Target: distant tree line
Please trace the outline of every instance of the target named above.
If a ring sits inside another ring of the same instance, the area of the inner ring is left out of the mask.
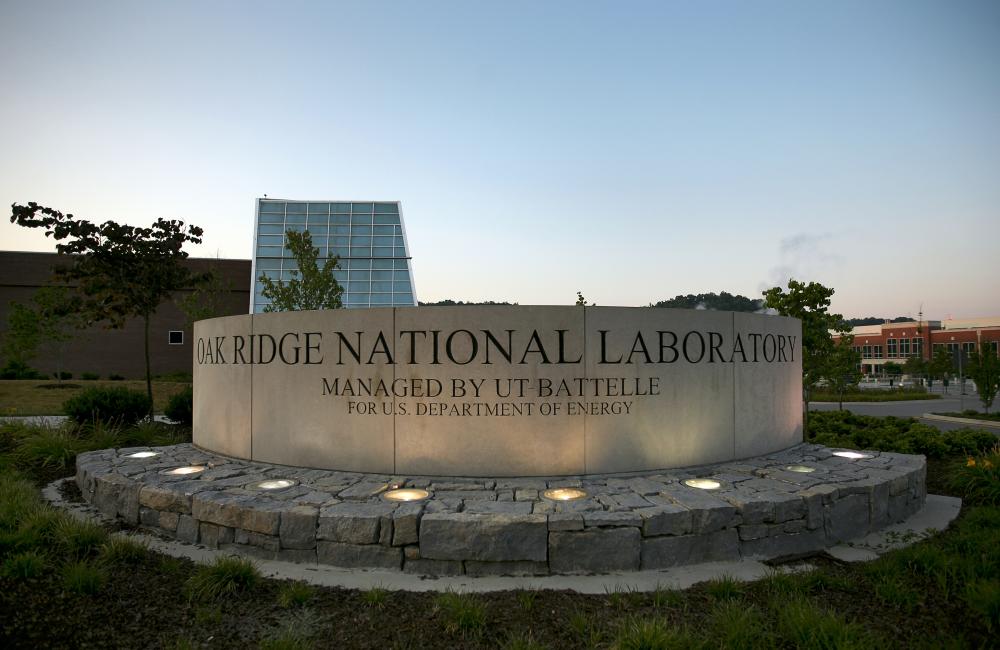
[[[468,306],[487,305],[516,305],[519,303],[513,303],[505,301],[457,301],[450,299],[443,299],[445,300],[426,302],[422,301],[418,301],[418,306],[460,306],[464,305]]]
[[[880,325],[886,322],[895,323],[912,321],[913,317],[900,316],[895,318],[889,319],[878,317],[870,317],[846,319],[846,322],[853,327],[869,325]]]
[[[724,291],[718,294],[710,293],[679,295],[671,299],[649,304],[653,307],[687,309],[700,309],[724,311],[755,312],[763,309],[763,300],[757,299],[752,299],[742,295],[734,295]]]

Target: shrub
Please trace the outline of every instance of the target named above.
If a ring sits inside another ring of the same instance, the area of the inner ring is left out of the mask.
[[[14,452],[14,457],[18,466],[28,469],[48,469],[62,471],[71,467],[77,454],[86,450],[86,444],[64,427],[53,427],[41,426],[35,428],[34,432],[22,438],[18,442]]]
[[[86,594],[93,594],[99,591],[107,577],[106,570],[99,566],[85,561],[78,561],[64,565],[63,574],[64,586],[70,591]]]
[[[71,372],[62,371],[61,372],[53,373],[53,378],[57,379],[66,380],[72,379],[73,376]]]
[[[165,409],[165,415],[173,422],[186,425],[191,426],[193,422],[193,387],[189,386],[183,390],[171,396]]]
[[[296,581],[285,584],[281,588],[278,595],[278,602],[281,607],[286,609],[295,606],[303,606],[316,595],[316,589],[307,583]]]
[[[0,379],[20,380],[25,379],[43,379],[46,377],[23,362],[14,360],[10,360],[0,371]]]
[[[54,541],[56,545],[65,556],[80,558],[86,557],[101,547],[107,540],[108,534],[100,525],[90,522],[77,520],[70,517],[65,517],[56,526],[54,530]]]
[[[107,562],[121,564],[139,564],[148,559],[148,544],[129,537],[118,535],[112,535],[104,542],[100,549],[100,557]]]
[[[6,576],[13,578],[19,578],[23,579],[36,577],[42,574],[46,568],[46,559],[42,555],[35,551],[24,551],[8,558],[3,564],[2,573]]]
[[[438,595],[434,601],[436,609],[443,614],[445,621],[445,629],[452,633],[459,632],[464,636],[469,635],[479,635],[484,630],[486,619],[486,607],[474,596],[447,591]]]
[[[967,428],[944,431],[920,423],[913,418],[879,417],[858,415],[845,411],[809,411],[809,434],[810,442],[836,447],[867,449],[914,454],[923,454],[929,457],[938,458],[960,454],[968,455],[990,448],[996,441],[996,437],[985,431]]]
[[[63,411],[72,419],[81,424],[88,424],[96,421],[105,422],[113,422],[121,426],[131,426],[148,415],[151,405],[146,394],[121,387],[107,388],[96,387],[86,389],[63,403]]]
[[[948,481],[950,486],[962,495],[964,500],[971,505],[1000,505],[1000,445],[997,445],[989,452],[978,457],[970,457],[958,466],[950,473]]]
[[[98,373],[84,372],[81,375],[81,379],[89,381],[97,380],[101,377]]]
[[[113,373],[108,375],[108,379],[114,381],[121,381],[125,380],[125,377],[119,374]]]
[[[211,564],[199,567],[195,574],[187,581],[188,597],[193,601],[203,601],[214,600],[220,597],[251,589],[256,586],[262,578],[254,562],[243,558],[233,557],[219,557]]]

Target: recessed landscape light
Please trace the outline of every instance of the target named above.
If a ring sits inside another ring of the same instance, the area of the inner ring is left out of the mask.
[[[543,491],[543,497],[549,499],[559,501],[567,501],[579,499],[586,497],[587,493],[583,489],[566,487],[567,488],[554,488]]]
[[[183,466],[162,472],[167,475],[186,475],[198,473],[203,471],[207,468],[204,466]]]
[[[266,480],[256,484],[257,489],[270,490],[279,490],[294,486],[298,482],[288,479],[272,479],[270,480]]]
[[[681,482],[690,487],[707,490],[719,489],[721,486],[720,482],[712,479],[698,478],[688,479]]]
[[[388,500],[395,501],[402,501],[406,502],[423,500],[429,498],[430,494],[427,490],[416,488],[399,488],[392,489],[384,493],[383,497]]]
[[[140,451],[128,455],[125,457],[131,458],[135,458],[140,459],[154,457],[159,455],[159,452],[147,451]]]
[[[791,465],[783,468],[788,471],[799,473],[811,473],[815,471],[815,468],[803,465]]]
[[[851,459],[863,459],[872,458],[872,455],[854,451],[834,451],[833,455],[840,457]]]

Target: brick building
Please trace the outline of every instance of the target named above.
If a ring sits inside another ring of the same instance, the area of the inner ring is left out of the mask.
[[[105,329],[100,325],[82,331],[64,348],[62,368],[78,378],[83,372],[98,373],[103,379],[114,373],[131,379],[144,377],[143,324],[141,319],[131,319],[122,330]],[[5,334],[11,302],[29,303],[37,288],[53,283],[53,267],[65,263],[65,257],[54,253],[0,251],[0,338]],[[153,375],[179,372],[190,373],[192,369],[191,328],[187,326],[187,317],[172,300],[163,302],[150,321],[150,352]],[[212,270],[220,275],[227,290],[223,297],[219,315],[246,314],[250,300],[251,260],[189,258],[183,263],[198,273]],[[55,352],[42,346],[30,365],[41,372],[52,373],[56,371]],[[7,359],[0,359],[1,366]]]
[[[862,372],[867,375],[883,374],[882,369],[885,364],[890,362],[902,365],[909,357],[919,357],[927,360],[939,349],[947,349],[957,356],[960,352],[966,356],[983,345],[990,346],[994,354],[998,354],[1000,343],[1000,316],[968,319],[951,319],[943,321],[917,321],[861,326],[853,328],[855,349],[862,355]]]

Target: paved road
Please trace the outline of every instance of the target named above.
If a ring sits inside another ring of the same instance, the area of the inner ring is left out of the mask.
[[[923,414],[935,412],[958,412],[971,409],[982,411],[982,406],[975,394],[962,395],[948,394],[937,400],[924,400],[889,402],[844,402],[844,408],[854,413],[862,415],[881,416],[914,417],[920,418]],[[942,430],[948,430],[970,426],[965,424],[945,422],[921,419],[922,422],[935,426]],[[810,404],[810,410],[830,411],[838,409],[838,403],[819,403],[815,402]],[[995,427],[983,427],[987,430],[1000,434],[1000,430]]]

